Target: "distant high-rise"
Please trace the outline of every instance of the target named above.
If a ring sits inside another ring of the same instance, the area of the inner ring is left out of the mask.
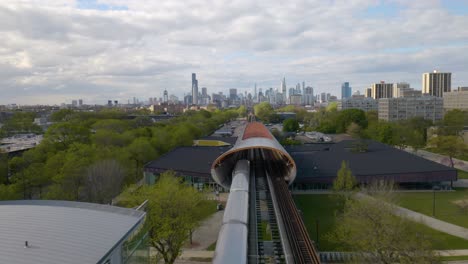
[[[198,105],[198,80],[196,78],[196,73],[192,73],[192,104],[197,105]]]
[[[312,105],[314,103],[315,99],[313,92],[313,88],[309,86],[307,86],[304,90],[303,101],[305,105]]]
[[[372,98],[376,99],[385,98],[392,98],[393,96],[393,83],[386,83],[383,81],[379,82],[381,83],[376,83],[372,84],[371,88],[372,92]]]
[[[281,89],[284,103],[285,102],[287,101],[286,86],[285,77],[284,77],[281,83]]]
[[[83,105],[83,99],[79,99],[78,101],[78,105],[81,106]]]
[[[233,88],[232,87],[229,91],[229,98],[232,102],[233,101],[237,99],[237,89]]]
[[[365,97],[373,97],[372,94],[372,88],[366,88],[365,93]]]
[[[427,94],[438,97],[443,97],[443,93],[446,92],[450,92],[451,90],[451,73],[448,72],[444,73],[435,71],[432,73],[423,73],[422,80],[422,93]]]
[[[163,102],[166,103],[167,103],[169,99],[168,96],[168,91],[166,90],[164,90],[163,95]]]
[[[343,99],[350,98],[352,94],[352,89],[349,85],[349,82],[344,82],[341,87],[341,99]]]

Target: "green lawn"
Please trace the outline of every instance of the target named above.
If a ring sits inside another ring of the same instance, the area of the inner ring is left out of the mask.
[[[458,172],[458,178],[461,179],[468,179],[468,172],[461,170],[457,170]]]
[[[455,192],[435,192],[435,218],[461,226],[468,228],[468,211],[463,211],[453,202],[468,199],[468,189],[457,188]],[[433,215],[433,206],[434,196],[432,192],[415,192],[413,193],[398,193],[398,201],[399,205],[412,210],[418,212],[431,216]]]
[[[333,229],[335,222],[336,216],[335,212],[340,209],[335,199],[333,199],[333,195],[325,194],[318,194],[314,195],[295,195],[294,199],[297,206],[302,212],[306,227],[312,240],[314,240],[320,251],[332,251],[340,245],[329,242],[325,239],[325,235]],[[316,230],[318,221],[319,237],[317,241],[317,234]]]
[[[445,261],[451,261],[464,260],[468,260],[468,256],[444,256],[440,258],[440,260]]]
[[[294,198],[298,207],[303,212],[303,217],[311,239],[317,242],[316,224],[318,220],[319,237],[318,242],[318,249],[321,251],[333,251],[340,250],[342,246],[326,240],[326,234],[332,231],[334,227],[336,219],[336,211],[340,209],[336,199],[333,199],[333,195],[327,194],[316,194],[312,195],[295,195]],[[431,229],[424,225],[418,223],[414,223],[415,228],[421,230],[421,232],[432,236],[434,247],[439,250],[454,249],[468,249],[468,241]]]

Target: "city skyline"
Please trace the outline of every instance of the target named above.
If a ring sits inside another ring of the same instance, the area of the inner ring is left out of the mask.
[[[371,84],[383,80],[389,83],[408,82],[412,88],[421,90],[421,75],[434,70],[452,73],[452,88],[468,85],[468,30],[464,25],[468,24],[468,3],[459,1],[383,1],[366,0],[339,2],[315,1],[291,3],[253,3],[249,1],[221,2],[212,5],[199,1],[188,1],[183,3],[110,0],[50,1],[46,5],[34,0],[0,2],[0,27],[4,40],[0,45],[0,104],[58,104],[82,98],[86,103],[105,104],[109,98],[123,102],[134,97],[145,99],[152,97],[163,97],[164,89],[180,98],[191,92],[190,74],[196,72],[200,80],[198,87],[206,87],[209,94],[220,92],[228,94],[230,88],[252,92],[256,83],[257,89],[280,88],[281,80],[286,77],[287,89],[304,81],[318,93],[325,92],[340,96],[341,83],[349,82],[355,91],[363,91]]]

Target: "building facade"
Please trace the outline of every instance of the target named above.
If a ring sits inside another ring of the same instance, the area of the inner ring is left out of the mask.
[[[386,83],[383,81],[379,82],[381,83],[376,83],[372,84],[371,89],[371,97],[375,99],[386,98],[392,98],[393,96],[393,84],[391,83]]]
[[[443,106],[446,111],[453,110],[453,109],[468,110],[468,89],[458,89],[457,91],[445,92],[443,95]]]
[[[432,73],[423,73],[422,80],[422,93],[427,94],[438,97],[443,97],[444,93],[452,91],[451,90],[451,73],[448,72],[444,73],[435,71]]]
[[[359,109],[365,111],[365,112],[374,110],[375,111],[379,110],[378,109],[378,101],[372,98],[364,97],[350,97],[352,98],[348,98],[341,100],[338,104],[338,110],[355,109]]]
[[[388,98],[379,99],[378,104],[378,115],[379,119],[387,121],[392,121],[405,120],[414,117],[422,117],[427,120],[431,120],[434,122],[443,118],[443,98],[432,96],[422,96],[420,97],[410,97]]]

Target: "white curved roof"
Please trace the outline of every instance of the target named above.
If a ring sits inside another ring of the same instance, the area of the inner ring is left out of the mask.
[[[72,264],[97,263],[105,256],[133,229],[141,222],[145,214],[144,212],[123,208],[97,204],[63,201],[27,200],[23,201],[0,201],[0,263],[27,264],[31,263],[58,264],[68,263]],[[25,241],[29,243],[29,248],[24,247]]]

